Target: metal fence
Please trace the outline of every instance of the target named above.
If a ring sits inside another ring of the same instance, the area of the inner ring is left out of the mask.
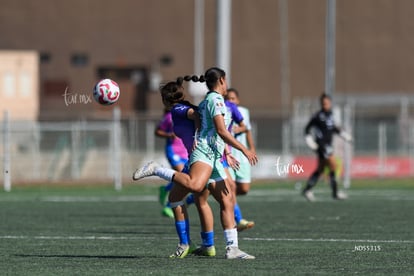
[[[163,152],[164,140],[154,137],[154,130],[160,118],[153,116],[146,117],[138,116],[120,120],[120,114],[115,112],[113,118],[105,121],[45,122],[4,121],[1,128],[3,134],[0,139],[3,168],[2,180],[7,183],[9,177],[12,183],[29,182],[49,182],[60,183],[70,181],[107,182],[112,180],[117,188],[121,188],[121,180],[130,181],[130,177],[135,168],[152,158],[167,165]],[[338,155],[352,163],[349,167],[358,167],[363,172],[365,166],[376,166],[376,172],[368,172],[367,175],[376,177],[389,176],[386,169],[395,165],[392,160],[405,167],[405,172],[400,176],[414,176],[414,120],[410,117],[410,113],[399,108],[386,112],[364,108],[363,113],[358,106],[340,101],[335,110],[338,123],[354,135],[354,144],[348,147],[337,138],[335,143]],[[291,160],[299,156],[307,157],[314,155],[305,145],[303,135],[304,127],[311,115],[317,108],[315,102],[300,101],[296,103],[293,113],[289,118],[276,117],[252,117],[253,131],[259,156],[263,162],[251,172],[255,178],[277,178],[272,167],[278,155]],[[396,177],[402,168],[397,168],[395,173]]]

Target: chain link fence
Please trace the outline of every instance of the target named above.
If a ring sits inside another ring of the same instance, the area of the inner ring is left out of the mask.
[[[42,183],[46,182],[61,183],[75,181],[91,183],[112,182],[120,189],[121,179],[129,183],[133,171],[147,161],[153,159],[167,166],[169,165],[164,157],[164,140],[155,137],[154,131],[160,118],[156,116],[136,116],[122,119],[115,118],[101,121],[50,122],[4,121],[1,128],[2,134],[0,138],[2,162],[4,171],[0,176],[5,183],[9,177],[12,183]],[[414,119],[410,116],[412,105],[384,105],[379,107],[357,104],[347,101],[337,101],[334,111],[338,123],[354,136],[353,145],[347,145],[339,139],[335,140],[336,153],[339,157],[344,168],[349,167],[348,177],[410,177],[414,175]],[[296,101],[292,115],[288,119],[278,116],[252,117],[253,131],[261,163],[251,171],[254,178],[278,178],[274,171],[277,158],[282,157],[287,162],[300,164],[315,159],[313,154],[304,143],[304,128],[312,113],[318,109],[317,102],[308,100]],[[306,177],[309,173],[310,167],[300,177]]]

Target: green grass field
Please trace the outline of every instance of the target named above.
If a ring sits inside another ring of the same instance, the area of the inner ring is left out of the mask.
[[[319,202],[309,203],[299,196],[294,183],[270,183],[253,185],[250,195],[238,199],[246,218],[255,220],[257,227],[239,234],[240,248],[256,256],[257,260],[225,260],[223,235],[218,218],[217,202],[211,201],[216,217],[216,243],[217,255],[214,259],[190,256],[184,259],[168,259],[169,254],[173,252],[178,241],[175,235],[173,220],[160,216],[160,207],[156,196],[157,187],[149,185],[127,186],[120,192],[115,192],[109,187],[15,187],[11,193],[0,192],[0,269],[2,275],[71,275],[75,274],[102,275],[232,275],[353,274],[414,275],[414,180],[377,180],[373,181],[354,181],[352,188],[348,191],[349,199],[341,202],[331,200],[328,186],[320,182],[315,192]],[[191,233],[194,241],[199,242],[199,226],[197,214],[193,205],[189,210],[192,221]]]

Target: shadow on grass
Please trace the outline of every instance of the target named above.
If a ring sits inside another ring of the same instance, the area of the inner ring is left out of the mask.
[[[152,235],[157,234],[161,235],[165,234],[165,231],[84,231],[83,233],[93,234],[110,235],[117,235],[121,234],[126,235]]]
[[[43,254],[17,254],[13,255],[16,257],[29,258],[37,257],[38,258],[74,258],[95,259],[141,259],[148,258],[148,256],[145,257],[141,256],[122,256],[106,255],[108,256],[102,255],[74,255],[64,254],[60,255],[56,254],[47,255]],[[154,256],[152,256],[152,258],[157,258]]]

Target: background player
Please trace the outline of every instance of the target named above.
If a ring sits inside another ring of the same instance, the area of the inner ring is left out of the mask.
[[[334,124],[334,120],[331,108],[332,108],[332,102],[330,96],[325,93],[321,95],[320,100],[321,110],[314,114],[305,128],[306,142],[309,147],[317,153],[318,159],[318,163],[317,167],[310,177],[304,190],[303,191],[303,196],[310,201],[314,201],[315,198],[311,190],[316,184],[325,166],[328,166],[329,170],[330,185],[332,190],[332,197],[335,199],[343,199],[347,197],[343,194],[338,192],[337,183],[335,175],[336,165],[335,159],[333,155],[333,151],[332,142],[334,134],[338,134],[346,141],[351,142],[352,138],[349,134],[341,130]],[[311,133],[311,129],[314,129],[315,139]]]
[[[243,118],[244,129],[237,125],[232,126],[232,131],[238,141],[253,152],[256,152],[251,129],[250,114],[248,109],[240,106],[239,92],[234,88],[229,88],[227,91],[226,100],[236,105]],[[231,176],[236,184],[236,195],[245,195],[250,191],[251,175],[251,166],[249,162],[243,154],[238,150],[232,147],[232,154],[239,162],[239,169],[230,169]],[[235,210],[235,217],[238,230],[241,231],[254,227],[254,221],[249,221],[243,218],[242,213],[237,202],[236,201]]]

